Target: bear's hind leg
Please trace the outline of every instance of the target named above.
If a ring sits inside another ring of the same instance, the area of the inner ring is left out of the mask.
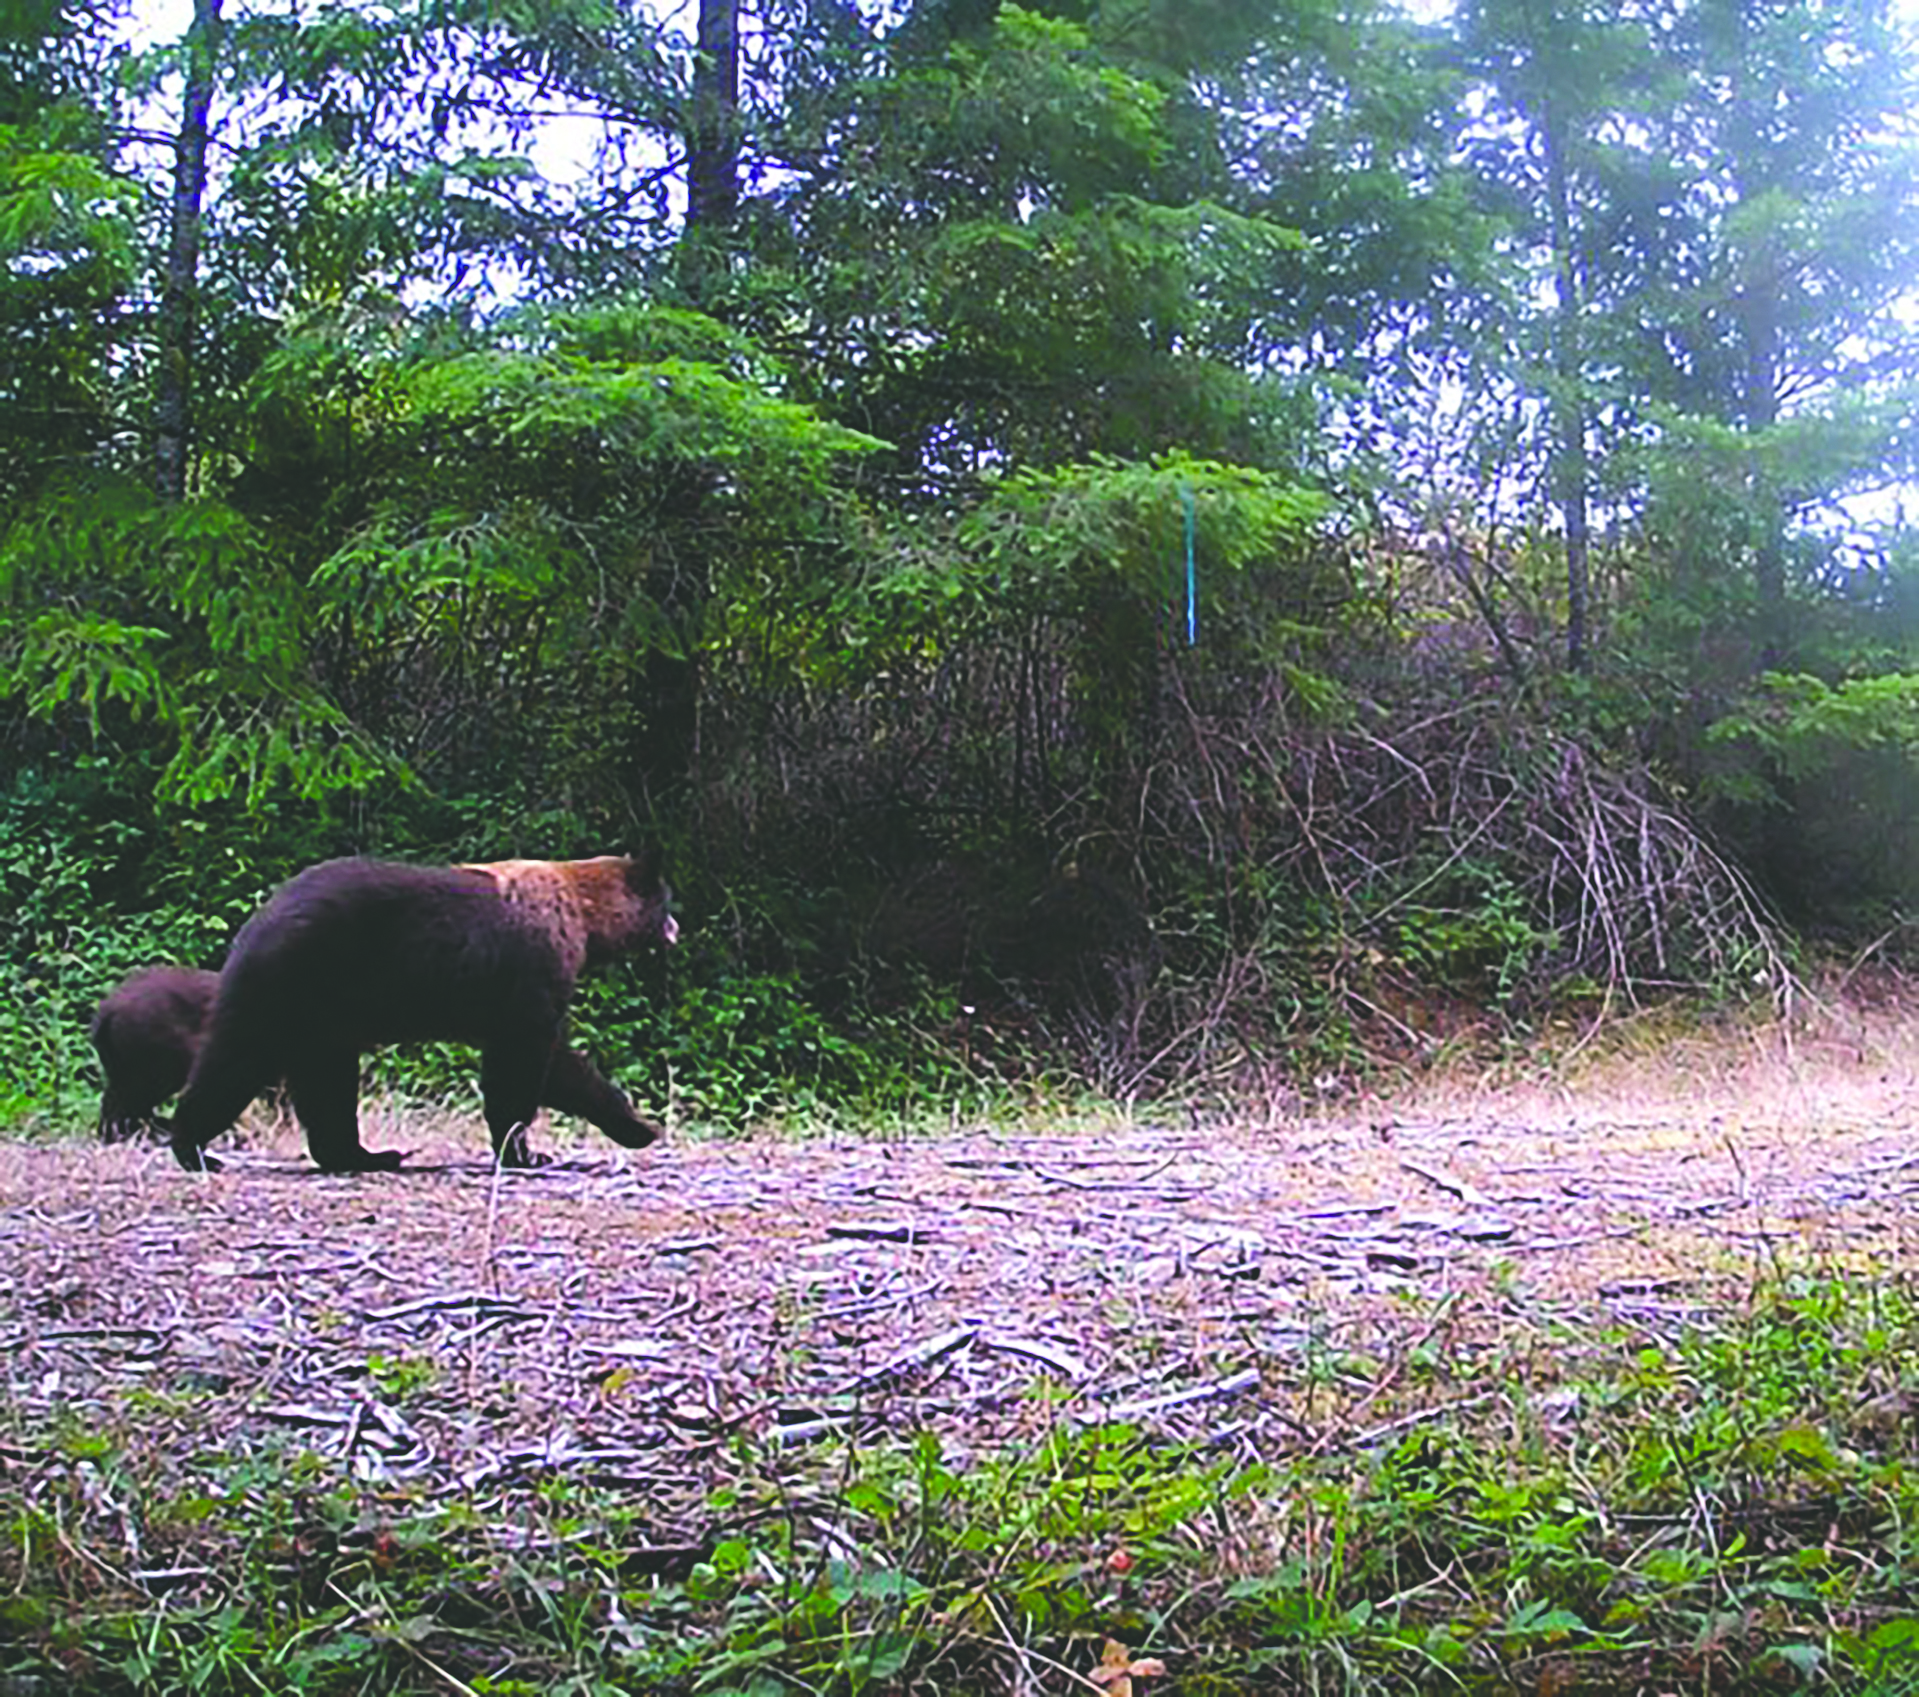
[[[97,1128],[99,1141],[110,1144],[131,1140],[140,1135],[143,1127],[155,1125],[152,1111],[139,1102],[123,1098],[110,1080],[103,1094]]]
[[[367,1151],[360,1143],[357,1115],[359,1059],[356,1051],[348,1047],[303,1055],[288,1071],[286,1081],[294,1111],[306,1135],[310,1156],[324,1172],[338,1173],[397,1170],[404,1158],[398,1150]]]
[[[523,1039],[490,1041],[482,1050],[481,1082],[485,1113],[497,1165],[507,1168],[535,1168],[546,1164],[546,1158],[535,1153],[528,1142],[528,1129],[539,1108],[551,1044]]]

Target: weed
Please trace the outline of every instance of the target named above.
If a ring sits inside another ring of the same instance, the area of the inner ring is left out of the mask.
[[[334,1456],[276,1440],[224,1401],[184,1393],[157,1374],[117,1402],[49,1406],[9,1383],[0,1532],[0,1689],[194,1693],[398,1691],[872,1694],[1062,1689],[1122,1666],[1139,1697],[1232,1692],[1766,1692],[1806,1685],[1886,1697],[1919,1691],[1919,1515],[1904,1398],[1919,1327],[1919,1298],[1906,1280],[1787,1270],[1751,1282],[1740,1305],[1691,1324],[1596,1326],[1528,1299],[1509,1274],[1474,1292],[1380,1311],[1362,1329],[1316,1332],[1291,1391],[1311,1421],[1263,1428],[1298,1440],[1179,1444],[1135,1423],[1076,1424],[1070,1403],[1036,1396],[1027,1440],[989,1449],[934,1429],[796,1445],[745,1427],[639,1491],[556,1470],[461,1486],[455,1474],[358,1477]],[[440,1382],[431,1356],[367,1354],[366,1374],[386,1399],[421,1399]]]
[[[401,1404],[414,1400],[437,1384],[441,1377],[441,1367],[434,1360],[421,1356],[391,1357],[377,1353],[368,1356],[367,1367],[368,1375],[385,1398]]]

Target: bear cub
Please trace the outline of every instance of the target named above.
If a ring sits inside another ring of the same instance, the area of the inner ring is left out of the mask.
[[[212,1008],[219,980],[217,973],[164,964],[136,972],[103,999],[93,1014],[88,1033],[98,1056],[105,1081],[98,1128],[101,1141],[116,1142],[164,1129],[155,1118],[159,1104],[177,1094],[186,1082]]]

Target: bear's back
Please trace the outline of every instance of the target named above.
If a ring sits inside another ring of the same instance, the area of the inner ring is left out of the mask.
[[[322,862],[290,878],[241,928],[222,978],[222,1015],[246,1027],[311,1039],[371,1044],[427,1037],[481,1042],[503,1026],[558,1020],[572,979],[547,935],[503,899],[491,880],[463,869],[418,867],[365,859]]]

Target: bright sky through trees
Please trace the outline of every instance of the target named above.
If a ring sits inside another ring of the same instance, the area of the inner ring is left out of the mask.
[[[590,124],[559,115],[540,125],[531,141],[530,154],[533,166],[552,181],[565,182],[577,173],[592,145]],[[184,35],[193,17],[193,0],[131,0],[128,21],[128,41],[142,45],[176,40]],[[683,30],[690,39],[697,0],[651,0],[655,15]]]

